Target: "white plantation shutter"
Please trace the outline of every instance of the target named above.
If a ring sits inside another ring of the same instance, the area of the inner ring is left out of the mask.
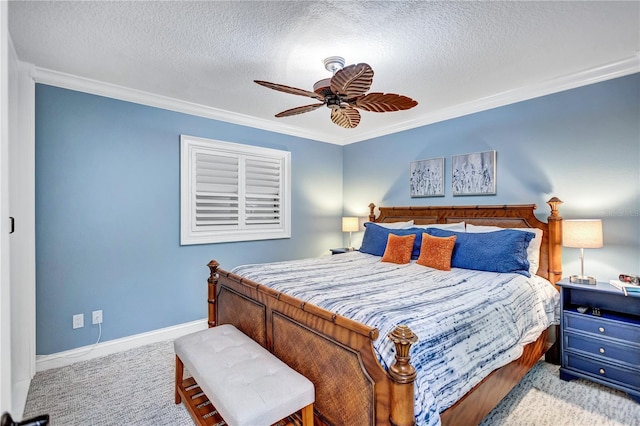
[[[181,245],[282,238],[290,238],[290,152],[191,137],[182,135],[181,140]]]
[[[244,208],[245,216],[245,225],[250,226],[273,225],[281,223],[281,199],[282,165],[280,161],[272,159],[247,158],[245,162],[245,192],[244,196],[245,204]]]
[[[214,227],[239,224],[239,183],[238,156],[213,155],[204,153],[196,153],[196,165],[195,170],[196,174],[195,197],[195,227]]]

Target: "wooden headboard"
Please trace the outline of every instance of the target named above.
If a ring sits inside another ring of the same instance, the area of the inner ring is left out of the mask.
[[[397,207],[379,207],[379,214],[376,218],[374,211],[376,207],[373,203],[369,205],[370,211],[369,220],[373,222],[395,222],[413,220],[417,225],[454,223],[463,221],[468,224],[494,226],[509,228],[538,228],[543,230],[543,238],[540,256],[540,264],[537,274],[547,279],[554,284],[562,278],[562,260],[561,256],[562,240],[562,219],[559,215],[558,207],[563,202],[554,196],[546,203],[550,206],[551,212],[547,223],[538,220],[534,213],[537,208],[536,204],[520,205],[486,205],[464,206],[419,206]]]

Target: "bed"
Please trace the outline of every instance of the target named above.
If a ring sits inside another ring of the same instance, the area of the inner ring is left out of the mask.
[[[316,388],[316,423],[334,425],[411,425],[416,423],[415,404],[417,371],[411,360],[411,348],[420,338],[405,324],[399,323],[381,335],[379,329],[269,286],[221,268],[217,261],[209,262],[210,274],[208,281],[208,317],[210,327],[222,324],[232,324],[312,381]],[[375,206],[371,203],[369,220],[375,224],[411,221],[416,225],[467,223],[476,227],[535,228],[543,230],[537,275],[553,284],[561,278],[561,236],[562,220],[557,209],[562,202],[555,197],[547,202],[551,210],[546,223],[535,217],[536,205],[379,207],[379,215],[375,215]],[[518,358],[492,371],[440,414],[438,422],[445,425],[477,424],[520,380],[544,354],[551,362],[557,362],[556,325],[551,325],[525,346]],[[381,342],[395,350],[392,363],[383,359],[378,350]],[[329,269],[321,273],[315,272],[316,277],[331,274]]]

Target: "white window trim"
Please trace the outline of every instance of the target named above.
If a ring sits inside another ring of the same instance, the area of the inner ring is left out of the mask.
[[[180,241],[181,245],[203,244],[242,241],[291,238],[291,152],[227,142],[185,135],[181,135],[180,139],[181,145],[180,171],[181,185],[181,215],[180,219],[181,232]],[[196,154],[203,154],[221,157],[226,156],[239,158],[238,171],[239,175],[238,204],[240,222],[234,225],[225,225],[215,229],[200,226],[196,226]],[[244,165],[247,157],[259,161],[263,159],[267,162],[278,161],[280,166],[280,183],[279,222],[274,224],[248,225],[243,222],[246,210],[244,206],[244,185],[246,174]]]

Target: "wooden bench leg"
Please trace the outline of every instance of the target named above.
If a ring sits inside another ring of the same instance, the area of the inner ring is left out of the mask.
[[[184,368],[183,363],[180,358],[176,354],[175,359],[176,359],[175,372],[175,404],[181,404],[181,397],[179,392],[179,388],[182,384],[183,378],[183,372]]]
[[[314,424],[313,403],[302,408],[302,425],[305,426],[313,426]]]

